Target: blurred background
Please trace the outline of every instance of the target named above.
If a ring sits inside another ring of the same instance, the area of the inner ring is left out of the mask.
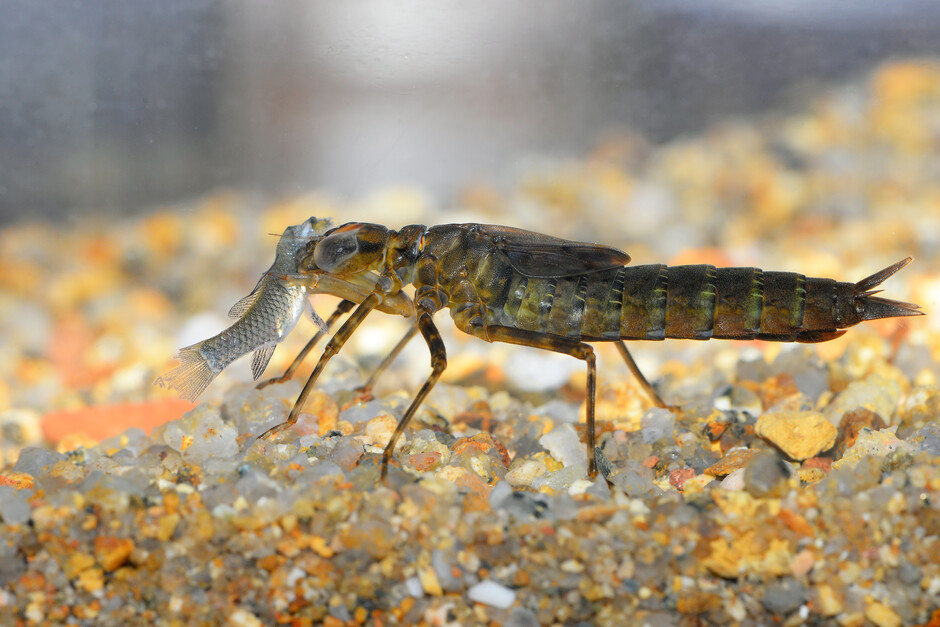
[[[71,3],[35,3],[28,0],[0,2],[0,221],[131,212],[225,186],[276,198],[316,188],[346,197],[391,184],[419,184],[446,205],[466,184],[481,180],[499,188],[516,178],[519,165],[534,156],[578,157],[610,132],[628,129],[657,144],[742,114],[782,108],[819,83],[861,74],[889,58],[940,54],[940,3],[923,0],[822,3],[795,0],[759,3],[730,0],[708,2],[706,11],[698,0],[566,3],[550,0],[468,5],[451,0],[335,3],[170,0],[154,3],[95,0]]]

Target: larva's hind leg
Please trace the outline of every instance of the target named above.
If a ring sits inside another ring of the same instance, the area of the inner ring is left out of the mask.
[[[656,406],[665,409],[671,409],[662,399],[640,370],[625,344],[622,340],[618,340],[615,345],[622,356],[631,372],[643,388],[646,393]]]
[[[533,347],[569,355],[586,362],[587,366],[587,382],[586,405],[588,474],[592,477],[597,475],[596,452],[595,423],[596,370],[595,354],[592,346],[577,340],[509,327],[497,326],[486,326],[485,337],[490,341],[501,342]]]

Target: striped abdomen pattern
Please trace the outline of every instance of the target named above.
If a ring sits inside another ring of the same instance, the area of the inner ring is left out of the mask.
[[[820,341],[839,335],[838,304],[841,286],[851,290],[853,284],[842,284],[830,279],[808,278],[800,274],[785,272],[765,272],[756,268],[719,268],[709,265],[666,266],[662,265],[639,265],[621,267],[577,276],[554,278],[533,278],[514,274],[508,284],[498,322],[527,330],[588,340],[638,339],[661,340],[666,338],[709,339],[763,339],[783,341]]]

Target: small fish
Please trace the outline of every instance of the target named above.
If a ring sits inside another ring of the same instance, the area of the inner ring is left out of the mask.
[[[297,272],[298,258],[309,242],[319,240],[330,226],[329,221],[311,218],[302,224],[287,228],[278,243],[275,261],[269,270],[265,272],[250,294],[236,303],[228,313],[238,321],[218,335],[179,350],[180,365],[158,378],[155,384],[176,390],[182,398],[194,401],[223,369],[241,356],[254,351],[251,364],[253,379],[258,379],[264,371],[278,343],[291,331],[306,307],[317,324],[324,324],[310,307],[307,298],[308,286],[290,280]]]

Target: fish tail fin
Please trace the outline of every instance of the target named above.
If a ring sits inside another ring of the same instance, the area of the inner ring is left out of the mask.
[[[200,350],[201,344],[197,344],[180,349],[178,357],[180,365],[158,377],[154,383],[160,386],[176,390],[181,398],[194,402],[219,373],[213,369]]]

